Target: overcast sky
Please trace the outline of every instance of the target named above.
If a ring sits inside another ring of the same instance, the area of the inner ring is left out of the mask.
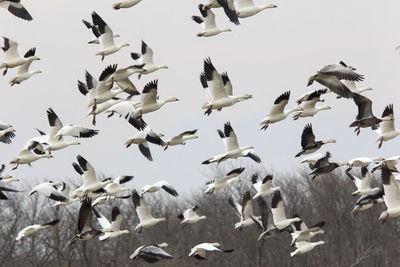
[[[37,160],[32,166],[22,165],[14,172],[9,164],[5,170],[24,181],[37,177],[65,180],[79,176],[70,165],[80,153],[101,173],[108,175],[134,175],[135,179],[130,186],[139,188],[162,179],[174,184],[179,191],[187,191],[203,184],[212,177],[208,177],[210,166],[199,164],[210,157],[224,152],[224,146],[216,131],[227,121],[231,122],[241,146],[253,145],[262,162],[259,167],[276,172],[296,170],[301,159],[293,157],[300,149],[300,137],[305,123],[312,122],[317,141],[334,137],[338,143],[325,145],[320,152],[331,151],[334,161],[341,161],[360,156],[378,156],[388,157],[398,154],[400,138],[389,141],[379,151],[375,142],[377,135],[369,129],[362,129],[358,138],[348,126],[356,117],[357,109],[352,100],[337,100],[333,94],[327,95],[325,103],[333,108],[318,114],[313,118],[289,119],[270,126],[265,132],[259,130],[259,124],[268,113],[275,99],[284,91],[291,90],[291,97],[287,108],[294,106],[296,98],[307,91],[322,88],[317,82],[307,88],[308,77],[325,65],[344,61],[365,75],[365,80],[357,85],[373,87],[365,95],[373,100],[373,111],[379,118],[386,104],[394,103],[395,116],[400,114],[399,85],[400,56],[395,48],[400,42],[399,1],[342,0],[332,1],[309,0],[297,1],[275,1],[279,8],[265,10],[255,16],[240,20],[240,27],[229,23],[222,9],[215,10],[218,27],[229,27],[234,31],[207,38],[195,37],[202,28],[189,18],[198,14],[198,1],[165,1],[145,0],[133,8],[116,11],[111,8],[113,1],[59,1],[43,0],[38,3],[22,1],[35,20],[27,23],[0,8],[0,34],[18,42],[21,56],[32,47],[37,47],[36,55],[43,60],[32,63],[31,69],[39,69],[43,72],[12,88],[8,83],[17,70],[11,68],[5,77],[0,77],[1,101],[1,121],[12,124],[16,130],[16,136],[10,145],[0,143],[0,161],[8,164],[28,140],[37,134],[34,128],[48,131],[46,109],[52,107],[64,124],[75,123],[91,127],[91,118],[87,117],[87,99],[77,90],[77,79],[83,80],[85,68],[96,78],[107,65],[117,63],[121,68],[134,63],[129,53],[139,51],[142,39],[154,50],[154,63],[168,65],[169,69],[145,75],[139,81],[134,75],[130,78],[140,91],[147,82],[157,78],[160,99],[176,96],[180,102],[167,103],[161,110],[143,116],[145,120],[154,130],[165,134],[167,139],[186,130],[198,129],[199,139],[189,141],[186,146],[171,147],[165,152],[159,147],[149,144],[154,159],[151,163],[143,157],[136,146],[125,149],[124,142],[136,133],[136,129],[121,119],[98,116],[96,127],[101,133],[93,138],[81,141],[81,145],[54,152],[54,158]],[[205,117],[201,108],[206,98],[198,78],[205,57],[210,57],[218,72],[227,71],[233,84],[235,94],[251,93],[255,97]],[[95,54],[100,46],[86,44],[93,37],[80,20],[90,18],[91,11],[96,11],[120,37],[115,43],[128,42],[129,46],[101,61]],[[237,167],[253,161],[245,159],[220,164],[219,168]],[[0,62],[4,61],[4,54],[0,52]],[[255,0],[260,4],[265,1]]]

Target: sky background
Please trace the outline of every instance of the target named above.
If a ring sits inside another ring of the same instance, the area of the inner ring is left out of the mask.
[[[134,175],[135,179],[129,186],[137,188],[162,180],[167,180],[182,192],[197,188],[211,178],[213,166],[201,165],[203,161],[226,150],[216,131],[227,121],[231,122],[241,146],[253,145],[262,162],[260,168],[273,172],[294,171],[299,168],[301,159],[293,157],[300,149],[300,137],[305,124],[311,121],[317,140],[336,139],[338,143],[325,145],[320,152],[331,151],[333,161],[342,161],[361,156],[379,156],[388,157],[399,154],[399,138],[384,143],[379,151],[375,142],[377,135],[369,129],[362,129],[358,138],[349,126],[357,114],[357,108],[352,100],[338,99],[332,94],[325,96],[325,104],[332,106],[331,110],[323,111],[312,118],[304,118],[294,121],[290,118],[270,126],[265,132],[260,130],[259,124],[268,113],[275,99],[283,92],[291,89],[291,97],[287,108],[293,107],[297,98],[307,91],[323,88],[316,82],[307,88],[308,77],[325,65],[345,61],[366,77],[358,86],[370,86],[375,90],[364,93],[373,101],[373,111],[378,118],[387,104],[394,103],[395,116],[399,114],[400,54],[394,49],[400,42],[399,1],[380,2],[367,0],[325,1],[314,0],[294,1],[273,1],[280,7],[265,10],[254,16],[240,20],[241,26],[230,24],[222,9],[213,9],[219,28],[229,27],[234,31],[207,38],[195,37],[202,28],[189,17],[200,14],[197,8],[199,1],[165,1],[145,0],[130,9],[112,10],[113,1],[57,1],[43,0],[35,4],[31,1],[22,1],[35,20],[30,23],[13,16],[4,9],[0,9],[0,34],[18,42],[20,56],[33,47],[37,48],[36,55],[42,59],[32,63],[31,69],[39,69],[43,72],[11,88],[8,83],[18,69],[10,69],[5,77],[0,77],[1,102],[0,109],[0,120],[13,125],[17,134],[10,145],[0,143],[0,162],[7,164],[6,172],[26,182],[34,178],[68,181],[72,177],[79,177],[71,165],[79,153],[86,158],[101,175]],[[154,63],[168,65],[169,69],[145,75],[138,81],[135,75],[130,78],[140,91],[147,82],[157,78],[160,100],[173,96],[179,98],[179,102],[168,103],[158,111],[144,115],[144,119],[155,131],[164,133],[167,139],[186,130],[198,129],[199,139],[189,141],[186,146],[173,146],[164,152],[161,147],[149,144],[154,161],[150,163],[134,145],[127,149],[122,144],[138,131],[124,120],[115,118],[108,119],[102,114],[98,116],[96,128],[101,133],[92,139],[81,139],[81,145],[54,152],[52,159],[42,159],[32,163],[32,167],[21,165],[13,172],[9,164],[27,140],[37,135],[34,127],[48,132],[47,108],[52,107],[64,124],[73,123],[91,127],[91,118],[87,116],[87,99],[77,90],[78,79],[83,81],[86,68],[96,79],[107,65],[117,63],[120,68],[136,63],[130,57],[130,52],[139,52],[142,39],[154,50]],[[227,71],[234,87],[234,94],[252,93],[254,97],[206,117],[201,107],[207,99],[198,79],[205,57],[210,57],[218,72]],[[86,44],[94,36],[82,23],[81,19],[90,20],[92,11],[96,11],[120,37],[115,43],[127,42],[131,45],[101,61],[95,54],[100,46]],[[218,167],[224,170],[253,162],[250,159],[229,160]],[[4,53],[0,52],[0,62],[4,61]],[[260,5],[265,1],[255,0]]]

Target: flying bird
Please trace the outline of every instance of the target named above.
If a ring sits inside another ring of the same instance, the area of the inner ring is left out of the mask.
[[[358,108],[358,113],[355,121],[351,123],[349,127],[355,127],[357,128],[353,131],[356,132],[358,136],[360,132],[360,128],[374,127],[376,128],[378,123],[382,122],[382,120],[374,116],[372,112],[372,101],[366,97],[356,93],[352,93],[352,96],[354,101]],[[385,120],[389,120],[386,117]]]
[[[143,68],[142,66],[142,71],[139,73],[138,78],[140,79],[143,74],[148,74],[156,71],[162,69],[168,69],[168,65],[155,65],[153,62],[153,51],[142,39],[141,48],[141,53],[131,53],[131,57],[132,59],[137,61],[141,64],[144,64]]]
[[[204,10],[202,4],[199,4],[199,9],[202,16],[203,17],[197,16],[192,16],[192,20],[201,25],[203,29],[204,30],[198,33],[197,34],[198,37],[208,37],[217,35],[223,32],[228,32],[232,30],[229,28],[218,28],[216,25],[215,18],[215,14],[210,9],[208,10]]]
[[[379,144],[378,148],[382,147],[384,141],[387,141],[392,139],[400,135],[400,130],[396,130],[394,123],[395,119],[393,109],[393,104],[388,104],[385,108],[382,114],[382,121],[379,125],[373,126],[373,130],[374,128],[378,134],[377,140],[375,141],[380,143]]]
[[[181,144],[181,145],[185,145],[187,140],[196,139],[199,137],[195,135],[197,131],[197,129],[193,130],[186,131],[178,135],[171,138],[165,143],[164,150],[166,150],[169,146],[173,146]]]
[[[206,194],[210,195],[214,193],[214,191],[219,190],[234,182],[236,182],[240,181],[239,175],[243,172],[245,168],[236,168],[229,172],[223,177],[217,181],[213,180],[212,180],[206,183],[207,187],[205,191]]]
[[[28,71],[31,64],[34,61],[27,61],[27,62],[21,65],[20,66],[15,77],[11,79],[9,83],[12,86],[16,84],[19,84],[28,79],[34,75],[39,73],[43,73],[39,70]],[[28,58],[34,56],[35,56],[36,48],[32,48],[25,53],[24,58]]]
[[[31,235],[37,231],[41,229],[45,229],[52,226],[56,225],[59,221],[59,219],[56,219],[48,223],[42,224],[37,224],[28,226],[23,229],[17,234],[16,241],[22,241],[27,237]]]
[[[315,136],[313,132],[312,126],[311,122],[304,127],[301,138],[301,142],[302,150],[298,153],[297,153],[295,157],[298,157],[302,155],[305,155],[313,153],[320,149],[324,144],[332,143],[336,143],[336,140],[332,139],[328,139],[324,141],[315,141]]]

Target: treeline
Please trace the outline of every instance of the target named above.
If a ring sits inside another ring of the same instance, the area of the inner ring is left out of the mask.
[[[290,247],[291,237],[287,232],[263,242],[257,242],[261,230],[254,225],[239,231],[234,229],[234,225],[239,219],[227,202],[228,194],[238,201],[245,191],[250,190],[255,195],[250,179],[252,173],[248,169],[241,177],[241,182],[232,185],[225,190],[218,191],[211,196],[206,196],[200,188],[183,197],[174,198],[162,191],[146,195],[145,198],[153,215],[167,218],[167,222],[162,222],[149,229],[145,229],[139,234],[133,230],[138,220],[131,200],[114,200],[97,208],[109,219],[112,206],[118,206],[123,216],[122,229],[128,229],[131,233],[111,240],[101,241],[95,239],[69,246],[69,241],[76,233],[79,203],[58,209],[52,207],[53,202],[38,196],[29,196],[25,193],[7,194],[10,200],[0,202],[0,266],[149,266],[143,261],[136,262],[130,261],[129,256],[139,245],[166,242],[170,245],[165,250],[176,258],[172,260],[164,260],[152,266],[398,266],[400,259],[400,229],[399,219],[391,218],[383,226],[378,220],[380,212],[386,208],[382,203],[355,216],[350,215],[357,198],[351,195],[355,187],[347,176],[339,171],[319,177],[315,181],[311,181],[305,169],[294,174],[284,173],[274,175],[274,184],[281,186],[287,216],[298,213],[308,226],[322,220],[326,222],[324,235],[319,235],[316,240],[324,240],[326,244],[298,257],[290,258],[290,252],[295,249]],[[206,262],[187,257],[191,247],[204,242],[220,242],[223,248],[235,250],[231,253],[208,253]],[[18,232],[28,225],[47,222],[60,217],[60,223],[54,227],[39,231],[20,243],[14,242]],[[199,215],[206,215],[207,219],[185,227],[181,225],[176,215],[193,205],[199,205]],[[379,173],[373,179],[373,184],[381,184]],[[253,206],[254,214],[259,214],[255,200]],[[100,227],[94,216],[93,223],[98,229]],[[217,178],[223,171],[215,169]],[[271,196],[265,198],[269,206]],[[260,170],[260,178],[266,171]],[[29,186],[25,185],[28,192]]]

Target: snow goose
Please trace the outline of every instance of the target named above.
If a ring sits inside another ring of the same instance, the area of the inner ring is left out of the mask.
[[[307,226],[303,220],[300,220],[300,221],[292,223],[291,226],[291,233],[292,239],[291,246],[295,244],[296,243],[306,241],[306,242],[310,242],[313,237],[318,234],[324,234],[325,232],[322,228],[327,223],[324,221],[322,221],[315,224],[309,228]],[[296,213],[293,217],[299,217]]]
[[[33,19],[32,17],[22,4],[21,5],[20,0],[0,0],[0,7],[6,8],[10,13],[17,17],[25,20],[30,21]]]
[[[240,222],[236,223],[235,224],[235,229],[237,229],[240,231],[245,227],[247,227],[253,224],[254,224],[254,220],[258,220],[258,218],[253,215],[252,199],[249,191],[246,191],[243,195],[241,199],[241,203],[240,204],[233,200],[232,196],[228,198],[228,201],[231,206],[240,218]]]
[[[83,19],[82,20],[82,21],[87,28],[91,30],[92,30],[92,32],[95,37],[95,38],[88,42],[88,44],[100,44],[100,42],[98,38],[102,35],[101,34],[98,28],[98,27],[91,23]],[[113,37],[116,38],[121,36],[118,34],[113,33]]]
[[[261,224],[260,221],[256,218],[252,217],[252,218],[258,227],[259,226],[263,231],[259,236],[258,241],[260,241],[264,242],[264,240],[272,237],[284,232],[286,230],[284,229],[279,230],[281,229],[276,228],[273,224],[269,222],[269,210],[268,206],[262,197],[258,197],[257,199],[257,203],[259,210],[261,214]]]
[[[82,197],[90,193],[100,189],[113,181],[110,179],[106,179],[100,182],[97,181],[96,173],[94,167],[84,158],[80,155],[78,155],[77,158],[79,165],[75,164],[73,164],[74,169],[78,172],[82,174],[81,175],[83,179],[83,185],[78,188],[72,193],[71,198]]]
[[[382,114],[382,121],[379,126],[379,128],[375,130],[377,132],[379,136],[377,137],[376,142],[380,142],[378,148],[382,148],[383,141],[387,141],[392,139],[400,135],[400,131],[395,129],[394,121],[395,119],[393,111],[393,104],[391,104],[386,106]]]
[[[323,141],[315,141],[315,136],[313,132],[312,126],[311,122],[304,127],[301,139],[301,143],[302,149],[299,153],[297,153],[295,157],[298,157],[302,155],[306,155],[315,152],[320,149],[322,145],[330,143],[336,143],[336,140],[332,139],[330,139]]]
[[[136,60],[140,62],[140,64],[144,64],[145,65],[141,68],[143,69],[138,76],[139,80],[141,76],[142,75],[151,73],[161,69],[168,69],[168,66],[164,65],[155,65],[153,62],[153,51],[142,39],[141,50],[141,54],[139,53],[131,53],[132,60]]]
[[[301,111],[304,109],[301,107],[297,106],[292,108],[288,110],[284,110],[284,109],[287,104],[289,100],[290,95],[290,91],[287,91],[280,95],[274,102],[274,104],[270,111],[270,112],[263,120],[260,124],[261,126],[262,124],[261,130],[265,130],[268,128],[269,124],[275,123],[285,119],[291,113],[297,111]]]
[[[152,226],[160,222],[165,221],[166,221],[166,218],[154,218],[150,213],[147,206],[144,201],[143,197],[138,194],[136,190],[132,190],[132,198],[136,211],[137,214],[139,218],[140,222],[135,228],[135,230],[139,229],[139,233],[141,233],[142,229],[151,227]]]
[[[262,197],[268,196],[269,195],[278,190],[280,190],[280,188],[279,186],[275,187],[272,187],[272,181],[273,177],[272,175],[268,175],[263,178],[265,179],[259,180],[257,174],[253,174],[251,178],[253,186],[256,190],[257,192],[253,198],[254,199],[255,199],[261,196]]]
[[[361,81],[364,79],[363,75],[356,73],[354,68],[348,66],[342,62],[338,64],[331,64],[324,67],[315,74],[309,77],[308,84],[309,87],[315,80],[322,85],[328,87],[332,91],[338,95],[345,98],[353,98],[353,92],[340,80]]]
[[[331,155],[329,152],[326,152],[325,156],[316,161],[315,163],[312,167],[313,171],[308,175],[313,175],[312,180],[314,180],[318,175],[328,173],[340,166],[338,163],[333,163],[329,162],[329,157],[330,159]]]
[[[202,4],[199,4],[199,9],[202,16],[203,17],[196,16],[192,16],[192,20],[201,25],[204,31],[197,33],[198,38],[199,37],[207,37],[214,36],[223,32],[228,32],[232,30],[229,28],[217,28],[215,20],[215,15],[210,9],[208,10],[204,10]]]
[[[29,71],[29,68],[32,62],[33,61],[28,61],[20,66],[15,77],[11,79],[9,83],[12,86],[16,84],[19,84],[24,81],[28,79],[35,74],[42,73],[40,70]],[[36,48],[31,48],[33,49],[28,50],[24,56],[24,58],[28,58],[34,56],[35,56]]]
[[[308,101],[303,105],[303,110],[295,114],[294,113],[293,119],[296,120],[300,118],[301,117],[312,117],[320,111],[324,110],[328,110],[332,108],[331,107],[326,105],[322,106],[316,106],[316,102],[321,102],[320,95],[326,93],[327,89],[322,89],[324,90],[317,90],[315,91],[307,97],[304,101]]]
[[[158,80],[153,80],[145,85],[140,100],[140,106],[132,113],[131,117],[138,118],[139,118],[144,114],[149,113],[155,111],[159,109],[165,104],[169,102],[172,102],[179,101],[179,99],[175,97],[170,97],[166,99],[162,100],[158,100],[157,91],[158,93]]]
[[[118,2],[113,4],[113,9],[118,10],[122,8],[129,8],[136,5],[142,1],[143,0],[124,0],[120,2]]]
[[[129,44],[128,43],[124,43],[119,45],[115,45],[113,32],[111,29],[105,22],[96,12],[92,12],[92,20],[94,25],[96,25],[101,35],[100,38],[100,43],[102,47],[102,49],[97,52],[96,55],[100,55],[102,57],[101,60],[104,60],[105,56],[108,55],[112,54],[119,51],[122,47],[129,46]]]
[[[64,182],[62,182],[61,186],[58,187],[57,190],[59,193],[67,199],[67,201],[59,201],[53,204],[53,207],[57,207],[57,211],[58,210],[60,206],[66,206],[80,200],[77,198],[70,198],[70,186]]]
[[[141,258],[145,261],[149,263],[153,263],[157,262],[162,259],[173,259],[174,257],[163,250],[162,248],[166,247],[169,245],[166,243],[160,243],[162,244],[145,245],[141,246],[135,250],[133,254],[130,255],[130,259],[134,260],[138,260]]]
[[[205,260],[206,258],[206,251],[221,251],[226,253],[230,253],[233,252],[233,249],[223,250],[217,248],[221,246],[220,243],[215,242],[217,243],[215,243],[202,243],[197,245],[192,248],[188,256],[194,256],[196,259],[201,260]]]
[[[105,189],[107,195],[109,196],[120,193],[125,191],[129,191],[130,189],[127,187],[120,187],[119,185],[126,183],[130,181],[135,177],[132,176],[119,176],[113,180],[112,183],[107,184],[104,188],[104,191]]]
[[[53,182],[49,182],[41,183],[41,184],[34,186],[30,192],[29,191],[29,195],[31,195],[35,193],[39,193],[53,200],[58,201],[67,202],[68,200],[65,196],[58,191],[57,191],[55,187],[60,185],[63,183],[59,182]]]
[[[70,245],[72,245],[79,241],[88,240],[93,238],[102,233],[100,230],[97,230],[93,228],[92,223],[92,213],[93,209],[91,203],[91,198],[84,198],[82,202],[81,206],[79,210],[78,221],[78,226],[77,228],[78,232],[70,241]]]
[[[94,207],[103,204],[108,200],[117,199],[127,199],[132,197],[130,195],[122,196],[110,196],[105,195],[98,197],[93,201],[92,206]]]
[[[371,179],[370,174],[367,167],[362,167],[361,170],[361,179],[357,177],[352,174],[347,170],[346,171],[347,176],[353,181],[357,188],[357,190],[351,194],[356,195],[364,195],[379,191],[380,189],[379,187],[371,188],[370,185]]]
[[[7,124],[4,123],[0,121],[0,142],[7,144],[10,144],[15,136],[15,131],[13,127],[11,125]]]
[[[295,217],[290,219],[286,218],[284,207],[280,191],[276,191],[273,195],[271,203],[271,209],[273,217],[273,222],[276,228],[280,230],[287,228],[291,223],[300,221],[301,220],[299,217]]]
[[[254,152],[253,146],[239,147],[237,137],[230,123],[231,122],[226,122],[224,126],[224,132],[218,129],[218,133],[220,137],[223,141],[226,149],[226,152],[223,154],[215,156],[201,163],[204,164],[209,164],[215,162],[219,163],[227,159],[232,158],[245,157],[249,157],[256,162],[260,164],[261,160]]]
[[[48,143],[48,147],[44,150],[48,150],[51,155],[51,151],[60,150],[72,145],[80,145],[79,141],[64,141],[63,136],[68,135],[81,138],[88,138],[94,136],[98,134],[98,130],[94,130],[87,128],[82,127],[78,125],[70,124],[64,126],[59,118],[53,109],[49,108],[47,112],[48,121],[50,126],[50,134],[45,136],[46,140],[44,142]],[[40,133],[44,134],[43,132],[39,131]]]
[[[354,158],[348,161],[340,162],[339,165],[344,166],[342,165],[346,165],[350,167],[345,171],[349,171],[354,167],[366,167],[370,164],[374,162],[376,163],[385,159],[381,157],[370,158],[368,157],[356,157],[358,158]]]
[[[141,72],[144,65],[144,64],[140,65],[133,65],[123,68],[118,69],[110,76],[106,82],[107,83],[111,83],[116,82],[118,86],[131,96],[138,95],[140,94],[136,87],[129,79],[129,78],[132,74]]]
[[[306,253],[312,250],[317,246],[325,244],[325,242],[324,241],[312,242],[303,241],[301,242],[297,242],[296,244],[296,248],[297,248],[294,252],[290,253],[291,258],[292,257],[302,254]]]
[[[30,164],[30,163],[42,158],[52,158],[51,154],[46,153],[41,143],[38,142],[31,139],[26,142],[23,148],[18,154],[11,162],[10,160],[10,164],[16,164],[16,166],[11,170],[14,170],[18,168],[19,164]]]
[[[196,212],[198,210],[198,206],[193,206],[177,216],[181,220],[181,224],[191,224],[196,223],[201,220],[206,219],[206,216],[202,215],[203,216],[199,216]]]
[[[12,68],[20,66],[28,62],[32,62],[34,60],[39,60],[41,59],[34,55],[32,55],[28,57],[21,57],[18,52],[18,44],[17,42],[5,37],[3,37],[4,41],[4,45],[2,48],[5,53],[5,62],[1,64],[0,65],[0,69],[5,68],[3,72],[3,76],[7,73],[8,69],[8,68]]]
[[[122,216],[118,207],[113,207],[111,215],[111,224],[107,219],[107,218],[95,209],[93,209],[93,211],[96,217],[102,228],[100,231],[104,232],[104,234],[99,236],[99,240],[102,241],[109,238],[114,238],[119,236],[123,234],[129,234],[129,230],[120,230],[120,228],[122,221]]]
[[[59,219],[56,219],[48,223],[42,224],[37,224],[28,226],[23,229],[17,234],[16,241],[22,241],[27,237],[31,235],[37,231],[41,229],[43,229],[56,225],[59,221]]]
[[[321,100],[320,98],[322,94],[325,94],[330,92],[332,91],[328,91],[328,89],[324,88],[326,89],[322,89],[311,91],[310,91],[300,96],[297,101],[296,101],[299,106],[303,101],[307,101],[311,100],[310,97],[310,96],[314,94],[314,95],[319,94],[319,100],[316,102],[325,102],[325,100],[323,99]]]
[[[246,18],[254,15],[265,9],[273,8],[277,8],[278,6],[274,4],[255,5],[253,1],[254,0],[238,0],[237,2],[236,9],[236,13],[239,18]]]
[[[121,101],[116,101],[116,103],[108,106],[105,110],[105,113],[108,114],[108,118],[112,116],[116,113],[118,114],[125,119],[133,126],[137,129],[139,130],[143,130],[145,129],[147,125],[143,119],[141,118],[134,118],[136,117],[132,115],[135,111],[135,109],[134,102],[130,101],[129,98]],[[104,108],[97,106],[96,111]]]
[[[386,159],[381,160],[377,165],[372,168],[371,172],[374,173],[377,169],[381,169],[383,165],[386,165],[387,169],[388,167],[390,171],[394,172],[398,172],[397,168],[396,166],[400,159],[400,156],[396,155]]]
[[[147,127],[142,131],[137,132],[137,133],[132,137],[125,142],[126,148],[133,144],[138,144],[139,149],[140,151],[149,161],[153,161],[150,150],[148,144],[148,142],[161,146],[164,146],[165,144],[163,140],[159,137],[165,136],[163,134],[154,132],[152,128],[148,127]]]
[[[217,109],[219,112],[222,108],[231,106],[239,102],[252,98],[253,96],[249,94],[245,94],[237,96],[233,96],[233,91],[232,84],[226,72],[221,74],[217,72],[217,71],[213,65],[210,58],[206,58],[204,61],[204,72],[200,74],[200,80],[203,87],[206,91],[208,102],[203,105],[202,109],[206,109],[205,114],[210,115],[213,109]],[[208,82],[211,82],[211,88],[208,88]]]
[[[212,180],[206,183],[207,187],[205,191],[206,194],[210,195],[215,192],[213,191],[219,190],[225,187],[234,182],[236,182],[240,181],[239,175],[243,172],[245,168],[236,168],[229,172],[223,177],[217,181],[213,180]]]
[[[382,212],[379,217],[379,220],[385,223],[388,218],[396,217],[400,215],[400,197],[399,186],[394,177],[391,170],[384,164],[381,169],[381,176],[383,185],[384,193],[383,197],[386,207],[387,205],[387,210]]]
[[[194,134],[197,132],[197,129],[193,130],[186,131],[178,135],[173,137],[166,142],[164,149],[165,151],[169,146],[173,146],[181,144],[181,145],[185,145],[187,140],[196,139],[199,137]]]
[[[361,196],[357,201],[351,213],[355,216],[359,211],[365,210],[370,208],[375,204],[380,203],[384,201],[383,199],[384,191],[382,187],[379,191],[373,192],[369,194]]]
[[[171,195],[175,197],[176,197],[179,195],[177,191],[173,188],[173,186],[166,181],[160,181],[152,185],[145,185],[142,189],[142,190],[141,194],[150,193],[156,192],[162,189]]]
[[[0,200],[6,200],[8,199],[6,195],[3,192],[3,191],[8,192],[20,192],[20,191],[5,187],[0,186]]]
[[[14,182],[21,181],[17,178],[12,176],[7,174],[8,175],[0,176],[0,181],[4,183],[4,184],[8,184]],[[1,166],[5,166],[4,164]]]
[[[372,112],[372,101],[366,97],[356,93],[352,93],[353,99],[358,108],[358,113],[355,121],[351,123],[349,127],[355,127],[357,128],[353,131],[356,132],[358,136],[360,132],[360,128],[374,127],[378,127],[376,125],[380,123],[382,120],[374,116]],[[390,120],[386,118],[385,118],[385,120]]]

